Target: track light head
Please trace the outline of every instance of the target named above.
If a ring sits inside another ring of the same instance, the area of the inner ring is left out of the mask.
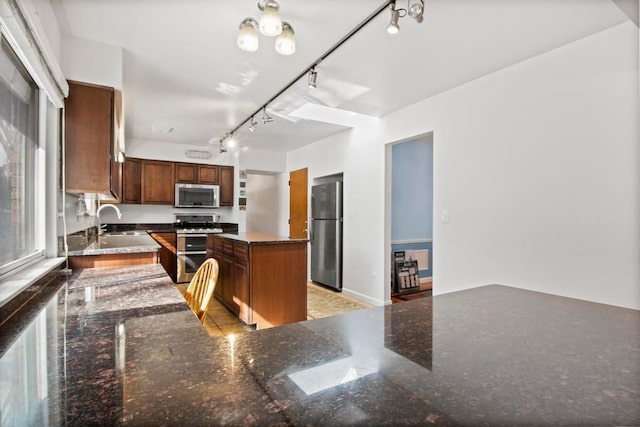
[[[420,0],[415,3],[409,5],[408,15],[412,18],[416,20],[416,22],[420,23],[423,21],[424,5],[424,0]]]
[[[255,120],[255,119],[252,115],[249,129],[251,132],[255,132],[256,128],[258,124]]]
[[[265,107],[263,110],[263,123],[265,124],[273,122],[274,119],[268,114]]]
[[[389,23],[386,29],[389,34],[397,34],[399,31],[399,27],[398,23],[400,16],[400,9],[396,9],[396,3],[394,0],[389,6],[391,13],[391,18]]]
[[[308,87],[312,89],[316,89],[317,87],[317,72],[315,66],[309,71],[308,80]]]

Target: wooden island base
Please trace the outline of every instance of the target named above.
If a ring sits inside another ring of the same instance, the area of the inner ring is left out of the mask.
[[[214,296],[246,323],[260,329],[306,320],[307,316],[307,241],[303,239],[295,239],[259,233],[241,233],[237,235],[223,234],[209,236],[207,244],[208,256],[216,259],[221,267]]]

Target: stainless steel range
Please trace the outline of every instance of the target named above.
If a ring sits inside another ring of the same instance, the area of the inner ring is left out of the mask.
[[[222,229],[214,226],[214,215],[176,215],[176,220],[175,224],[177,239],[177,283],[189,282],[199,267],[206,260],[206,242],[208,234],[217,233],[223,233]]]

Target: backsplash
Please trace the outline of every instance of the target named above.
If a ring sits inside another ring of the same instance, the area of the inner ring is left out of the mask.
[[[118,219],[114,210],[110,209],[101,212],[100,222],[112,224],[125,223],[174,223],[176,214],[186,215],[190,214],[199,215],[216,214],[221,216],[221,222],[236,222],[231,207],[226,207],[215,209],[179,209],[172,206],[160,205],[145,205],[123,204],[117,206],[123,215]]]

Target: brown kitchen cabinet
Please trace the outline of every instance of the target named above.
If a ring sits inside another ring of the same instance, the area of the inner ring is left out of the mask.
[[[197,165],[190,163],[175,163],[175,183],[196,183],[197,179]]]
[[[234,166],[219,166],[219,173],[220,177],[219,181],[220,185],[220,206],[234,206]]]
[[[142,160],[141,185],[141,204],[155,204],[174,205],[174,200],[175,189],[174,182],[174,162],[150,160]]]
[[[218,171],[219,167],[215,165],[205,165],[190,163],[175,163],[175,175],[176,183],[186,183],[203,184],[218,185]]]
[[[307,258],[307,241],[303,239],[295,239],[258,233],[241,233],[237,235],[210,235],[207,242],[208,250],[218,262],[220,266],[218,281],[213,295],[247,324],[254,324],[260,329],[298,321],[306,320],[307,300],[306,286]]]
[[[141,159],[127,158],[124,163],[123,184],[123,193],[122,202],[129,204],[141,204],[141,183],[142,163]]]
[[[66,164],[65,172],[66,192],[75,194],[86,193],[97,194],[101,200],[116,202],[120,200],[122,188],[122,165],[118,163],[121,146],[122,106],[120,93],[110,87],[79,82],[69,81],[69,94],[65,101],[65,112],[64,117]]]
[[[233,206],[234,182],[234,166],[207,165],[190,163],[128,158],[124,162],[123,185],[123,203],[140,204],[159,204],[174,205],[175,183],[192,183],[216,185],[220,185],[220,206]]]
[[[176,251],[177,240],[176,233],[172,232],[158,232],[154,233],[151,233],[151,236],[161,247],[159,251],[159,262],[174,282],[176,282],[177,276],[177,249]]]

